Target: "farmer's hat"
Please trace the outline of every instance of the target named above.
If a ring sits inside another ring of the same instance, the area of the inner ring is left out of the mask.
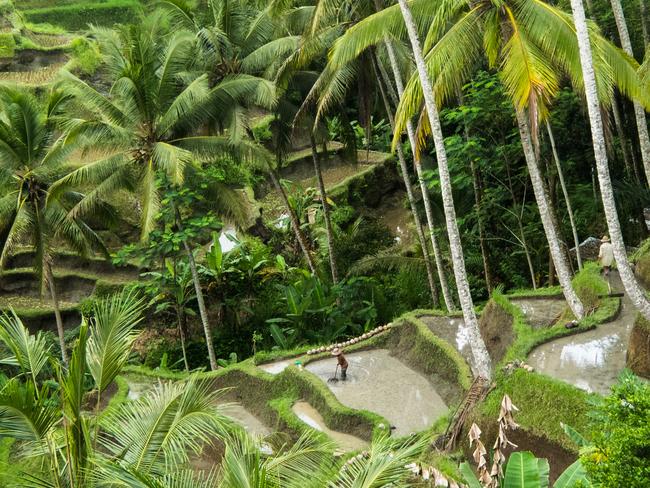
[[[334,356],[338,356],[342,354],[342,350],[340,348],[336,347],[331,351],[331,355]]]

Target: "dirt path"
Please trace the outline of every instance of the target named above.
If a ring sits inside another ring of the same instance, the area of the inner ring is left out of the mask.
[[[629,299],[625,295],[622,301],[622,311],[614,321],[599,326],[595,329],[579,334],[558,339],[542,345],[534,350],[528,358],[528,363],[538,371],[560,380],[567,382],[587,391],[603,394],[609,393],[609,389],[617,380],[626,363],[626,352],[631,331],[636,315],[636,311]],[[611,284],[614,291],[624,290],[617,272],[611,275]]]
[[[336,363],[335,359],[326,359],[307,364],[305,368],[320,377],[328,386],[341,403],[352,408],[368,410],[384,416],[395,427],[393,435],[403,436],[426,429],[441,416],[447,412],[448,407],[429,381],[424,376],[410,368],[393,356],[386,348],[352,353],[346,357],[349,363],[348,380],[333,383],[326,381],[333,376]]]
[[[300,420],[314,429],[324,433],[332,439],[336,443],[339,448],[345,452],[358,451],[367,448],[369,444],[364,440],[352,435],[337,431],[332,430],[327,427],[323,418],[319,412],[307,402],[296,402],[292,408],[293,411]]]

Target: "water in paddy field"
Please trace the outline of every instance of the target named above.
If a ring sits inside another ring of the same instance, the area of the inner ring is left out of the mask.
[[[386,418],[394,428],[393,435],[403,436],[426,429],[449,409],[434,387],[425,377],[407,366],[385,349],[378,349],[353,353],[346,355],[349,365],[347,381],[327,382],[333,376],[336,366],[336,358],[324,359],[305,365],[306,369],[320,377],[343,405],[356,409],[362,409],[374,412]]]
[[[424,315],[419,317],[435,335],[446,341],[456,349],[470,365],[473,365],[474,358],[470,347],[471,333],[470,329],[466,324],[462,317],[437,316],[431,315]]]
[[[286,360],[276,361],[276,362],[259,365],[258,367],[268,373],[275,375],[280,373],[290,365],[294,364],[295,359],[288,359]]]
[[[556,323],[558,319],[566,309],[567,305],[563,297],[556,298],[509,298],[510,302],[518,306],[522,311],[526,319],[526,322],[534,328],[541,328],[548,327]]]
[[[296,402],[292,408],[293,411],[300,420],[314,429],[324,433],[332,439],[339,448],[346,452],[362,450],[368,447],[369,443],[355,436],[341,432],[332,430],[327,427],[321,414],[307,402]]]
[[[626,295],[622,300],[622,311],[614,321],[600,325],[595,329],[549,342],[534,349],[527,362],[539,372],[574,385],[587,391],[602,394],[608,394],[611,386],[615,383],[626,365],[626,352],[631,332],[637,312]],[[618,273],[613,273],[611,278],[612,290],[623,290]]]
[[[271,430],[260,420],[242,406],[238,404],[228,404],[223,406],[223,413],[228,416],[234,419],[236,423],[240,424],[248,433],[254,436],[267,436],[271,434]]]

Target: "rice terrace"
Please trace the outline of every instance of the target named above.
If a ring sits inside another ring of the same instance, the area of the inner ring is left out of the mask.
[[[650,14],[645,0],[0,0],[0,488],[650,488],[650,52]]]

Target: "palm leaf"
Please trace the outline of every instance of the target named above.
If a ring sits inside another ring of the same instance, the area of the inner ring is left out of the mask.
[[[99,393],[103,392],[113,381],[127,361],[133,344],[138,334],[134,327],[141,321],[144,303],[142,298],[138,297],[133,291],[126,291],[95,303],[93,317],[90,324],[90,335],[86,352],[88,367],[97,387]]]
[[[50,358],[50,352],[51,346],[48,345],[44,335],[40,332],[36,335],[32,335],[12,309],[11,314],[3,313],[0,317],[0,339],[11,352],[11,356],[0,360],[0,363],[9,365],[18,366],[24,374],[30,374],[35,384],[37,378]]]

